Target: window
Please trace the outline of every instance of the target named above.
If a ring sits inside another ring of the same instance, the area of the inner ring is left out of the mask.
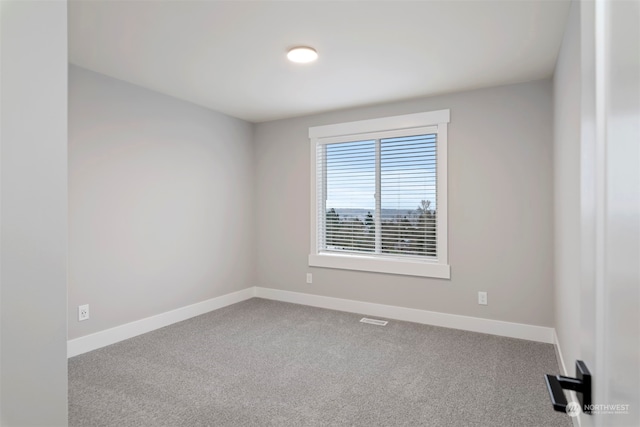
[[[447,124],[449,120],[449,109],[432,112],[406,115],[310,128],[312,178],[311,183],[311,249],[309,265],[314,266],[444,278],[450,277],[447,253]]]

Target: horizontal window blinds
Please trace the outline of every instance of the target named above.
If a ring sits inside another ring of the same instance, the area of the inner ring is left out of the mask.
[[[316,173],[317,238],[319,251],[355,253],[380,256],[437,258],[436,226],[437,218],[436,169],[436,155],[437,133],[316,145]]]

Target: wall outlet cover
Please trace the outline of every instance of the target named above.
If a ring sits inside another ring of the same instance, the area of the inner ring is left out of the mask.
[[[481,292],[478,292],[478,304],[483,305],[488,305],[488,299],[487,292]]]
[[[86,305],[82,305],[78,306],[78,319],[79,321],[88,320],[89,318],[89,306],[87,303]]]

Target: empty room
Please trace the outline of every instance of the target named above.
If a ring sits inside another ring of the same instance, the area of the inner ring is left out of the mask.
[[[2,0],[0,12],[0,425],[5,426],[490,426],[640,427],[640,2],[635,0],[307,1]]]

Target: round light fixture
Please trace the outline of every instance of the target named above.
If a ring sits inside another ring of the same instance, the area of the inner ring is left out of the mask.
[[[295,47],[289,50],[287,54],[287,58],[291,61],[297,63],[307,63],[315,61],[318,57],[318,54],[316,50],[310,47],[301,46],[299,47]]]

